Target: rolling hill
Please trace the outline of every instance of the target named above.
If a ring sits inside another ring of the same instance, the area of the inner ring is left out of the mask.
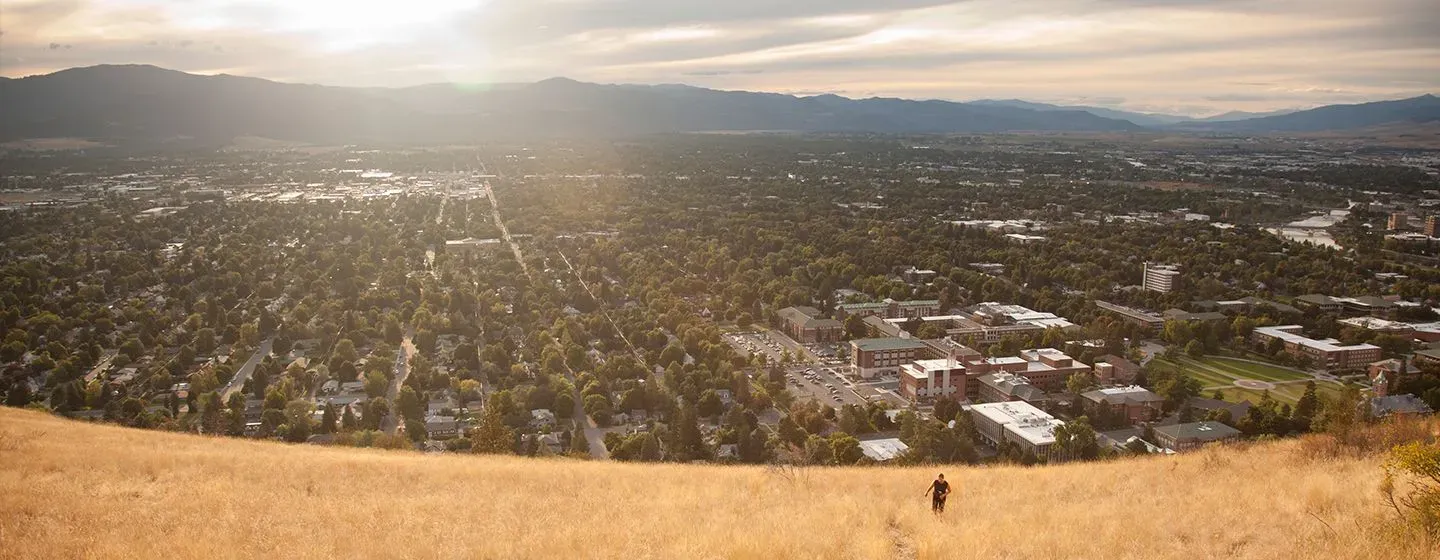
[[[94,66],[0,82],[0,141],[48,137],[69,137],[152,141],[179,138],[224,142],[239,135],[311,142],[385,141],[399,143],[440,143],[502,137],[615,136],[672,132],[776,130],[818,132],[927,133],[1029,131],[1139,131],[1133,123],[1099,117],[1083,111],[1039,111],[1008,107],[988,107],[950,102],[876,98],[856,100],[830,95],[806,97],[673,86],[600,85],[559,78],[528,84],[473,87],[443,84],[394,89],[333,87],[283,83],[224,75],[200,76],[149,66]]]
[[[983,99],[969,102],[971,104],[989,106],[1000,106],[1030,109],[1040,111],[1084,111],[1101,117],[1128,121],[1140,126],[1156,127],[1193,120],[1189,117],[1156,113],[1144,113],[1125,111],[1100,107],[1086,106],[1065,106],[1025,101],[1016,99],[998,100]]]
[[[922,493],[939,467],[777,468],[595,462],[559,459],[443,455],[295,445],[138,430],[66,420],[38,412],[2,408],[0,417],[0,558],[257,558],[421,557],[426,558],[1029,558],[1421,558],[1435,553],[1390,532],[1379,493],[1380,459],[1373,457],[1330,457],[1306,439],[1201,451],[1187,455],[1044,467],[942,467],[958,488],[945,515],[933,516]]]
[[[1440,97],[1429,94],[1406,99],[1343,105],[1332,105],[1280,115],[1227,121],[1179,123],[1173,126],[1178,129],[1226,132],[1312,132],[1339,130],[1355,130],[1386,125],[1431,123],[1440,122]]]

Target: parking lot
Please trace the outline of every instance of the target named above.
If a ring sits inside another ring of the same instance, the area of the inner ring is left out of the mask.
[[[798,354],[796,349],[791,347],[792,341],[782,340],[780,334],[767,331],[742,332],[730,333],[725,336],[726,341],[734,348],[744,355],[749,356],[760,354],[764,355],[770,364],[780,364],[782,353],[789,352],[793,361],[804,359],[803,354]]]
[[[899,383],[893,378],[884,381],[876,380],[858,383],[848,375],[851,371],[842,359],[830,358],[821,363],[796,363],[786,367],[786,384],[791,393],[801,400],[813,399],[824,404],[837,407],[846,404],[862,405],[872,401],[888,402],[892,407],[909,405],[893,393]],[[800,350],[798,344],[782,334],[767,330],[727,333],[724,339],[738,352],[747,356],[763,354],[771,364],[779,363],[781,353],[789,351],[793,361]]]
[[[843,377],[836,368],[812,365],[787,368],[787,384],[791,392],[801,399],[813,399],[825,404],[838,407],[844,404],[864,405],[867,401],[860,395],[874,392],[863,389],[857,394],[855,385]]]

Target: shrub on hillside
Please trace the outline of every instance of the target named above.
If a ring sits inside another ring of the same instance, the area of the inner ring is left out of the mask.
[[[1440,538],[1440,445],[1412,442],[1392,448],[1386,467],[1386,474],[1381,488],[1387,502],[1400,517],[1405,525],[1421,532],[1429,539]]]

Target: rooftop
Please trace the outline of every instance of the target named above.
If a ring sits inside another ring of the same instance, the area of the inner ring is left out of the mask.
[[[1161,402],[1165,398],[1142,387],[1132,385],[1120,387],[1104,388],[1083,393],[1082,397],[1095,402],[1104,402],[1110,404],[1123,404],[1128,402],[1139,404]]]
[[[1222,423],[1210,421],[1197,422],[1154,427],[1154,431],[1158,434],[1164,435],[1176,440],[1185,440],[1196,439],[1202,441],[1216,441],[1241,435],[1240,431]]]
[[[878,462],[886,461],[898,458],[904,455],[910,448],[898,438],[886,438],[880,439],[860,441],[860,447],[864,455],[869,458]]]
[[[909,338],[888,337],[884,338],[875,338],[859,339],[851,341],[852,346],[858,350],[870,352],[875,351],[910,349],[918,349],[926,347],[925,343],[919,339]]]
[[[1033,445],[1046,445],[1055,443],[1054,430],[1065,423],[1032,405],[1021,401],[1008,402],[967,405],[965,409],[981,415],[1015,433]]]
[[[1304,327],[1297,325],[1288,325],[1284,326],[1262,327],[1255,329],[1255,332],[1291,343],[1315,349],[1324,352],[1378,349],[1380,347],[1369,344],[1340,345],[1338,340],[1332,339],[1317,340],[1306,337],[1297,333]]]

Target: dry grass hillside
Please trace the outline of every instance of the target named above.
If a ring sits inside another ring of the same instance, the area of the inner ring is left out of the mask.
[[[935,473],[933,468],[814,468],[786,473],[766,468],[627,464],[423,454],[289,445],[153,432],[67,421],[35,412],[0,409],[0,557],[15,558],[762,558],[1425,558],[1437,553],[1391,532],[1379,497],[1380,459],[1314,459],[1304,442],[1288,441],[1242,449],[1209,450],[1185,456],[1039,468],[945,468],[960,489],[948,512],[936,518],[921,494]]]

